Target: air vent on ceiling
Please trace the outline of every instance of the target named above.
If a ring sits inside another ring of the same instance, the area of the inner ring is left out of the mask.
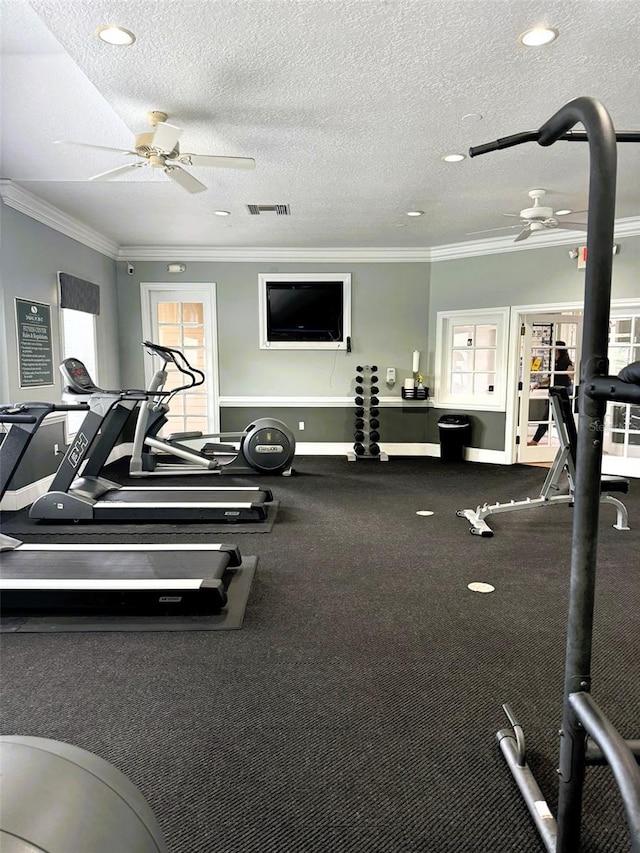
[[[274,213],[277,215],[286,216],[290,215],[289,205],[285,204],[265,205],[248,204],[247,206],[248,210],[251,215],[259,215],[262,213]]]

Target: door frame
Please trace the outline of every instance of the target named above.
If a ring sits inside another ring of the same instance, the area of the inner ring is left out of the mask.
[[[518,433],[519,396],[518,385],[519,380],[520,330],[524,315],[535,314],[560,315],[567,312],[584,313],[584,301],[562,303],[544,303],[512,306],[510,324],[508,349],[509,353],[507,383],[508,390],[505,425],[505,464],[516,464],[518,457],[517,437]],[[640,308],[640,298],[613,299],[610,304],[611,316],[628,311],[638,312]],[[617,469],[620,465],[616,457],[603,456],[603,473],[620,473]],[[640,463],[633,459],[621,458],[629,476],[636,477],[640,476]],[[633,470],[628,467],[631,461]],[[580,380],[576,374],[576,383]]]
[[[575,375],[579,376],[582,344],[582,334],[583,310],[570,311],[562,310],[561,312],[545,313],[520,313],[520,317],[525,327],[525,344],[519,358],[530,358],[534,347],[531,339],[533,326],[542,323],[557,326],[566,326],[575,325],[577,330],[575,338],[576,342],[569,347],[575,350],[574,361],[574,367]],[[530,369],[525,369],[524,362],[521,369],[521,389],[518,389],[519,411],[517,421],[519,425],[520,441],[516,446],[516,458],[519,463],[526,464],[544,463],[551,464],[555,459],[557,448],[551,443],[541,445],[537,447],[528,447],[525,441],[527,436],[523,434],[523,429],[528,429],[529,419],[529,402],[532,398],[531,387],[528,381],[524,381],[525,375],[530,376]],[[554,429],[553,423],[549,430],[549,439]],[[547,406],[546,410],[550,418],[550,411]],[[548,391],[545,396],[548,403]]]
[[[507,386],[509,390],[507,401],[505,428],[505,464],[515,464],[518,460],[518,443],[517,445],[520,396],[518,386],[520,379],[519,373],[520,361],[520,331],[526,315],[538,315],[559,316],[566,313],[584,313],[584,302],[567,302],[569,303],[537,304],[512,306],[509,339],[509,352]]]
[[[207,432],[216,433],[220,431],[219,376],[217,367],[219,359],[216,289],[216,282],[182,282],[178,285],[174,283],[164,282],[140,282],[142,331],[144,340],[152,340],[153,319],[151,314],[152,296],[158,293],[166,297],[167,301],[182,302],[195,301],[189,297],[200,296],[204,307],[205,342],[205,385],[207,392],[207,413],[208,427]],[[147,388],[155,370],[152,356],[144,352],[145,383]]]

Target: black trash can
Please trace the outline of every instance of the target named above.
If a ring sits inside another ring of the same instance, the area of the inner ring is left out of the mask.
[[[464,447],[470,445],[471,435],[471,422],[469,416],[461,414],[442,415],[438,422],[440,441],[440,459],[445,462],[464,462]]]

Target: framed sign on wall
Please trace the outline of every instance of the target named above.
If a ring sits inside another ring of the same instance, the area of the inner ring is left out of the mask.
[[[25,299],[15,298],[15,307],[19,373],[19,383],[21,388],[49,386],[54,385],[51,322],[51,305]]]

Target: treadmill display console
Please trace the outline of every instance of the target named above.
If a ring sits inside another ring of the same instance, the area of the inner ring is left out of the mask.
[[[73,358],[66,358],[60,365],[60,370],[64,378],[67,388],[65,389],[79,394],[89,394],[100,391],[91,378],[84,363],[77,359]]]

